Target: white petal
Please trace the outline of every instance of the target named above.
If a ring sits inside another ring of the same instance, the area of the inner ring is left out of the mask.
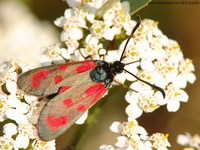
[[[94,36],[91,34],[89,34],[86,38],[86,44],[90,44],[97,45],[99,43],[99,39]]]
[[[133,127],[135,132],[138,134],[145,135],[149,134],[147,132],[143,127],[139,126],[134,126],[136,127]]]
[[[78,124],[83,124],[84,123],[88,116],[88,111],[84,113],[75,123]]]
[[[124,83],[126,79],[124,71],[123,73],[117,74],[114,79],[115,79],[121,82],[122,83]],[[119,85],[118,83],[114,82],[113,82],[115,86],[116,84]]]
[[[40,57],[40,61],[42,65],[42,66],[46,66],[51,65],[52,61],[52,60],[47,57],[48,56],[43,55]]]
[[[188,94],[183,90],[178,91],[180,92],[180,95],[177,96],[177,99],[182,102],[187,102],[189,98]]]
[[[28,147],[29,143],[29,138],[26,136],[24,136],[20,134],[16,137],[15,144],[18,148],[21,148],[26,149]]]
[[[80,40],[83,36],[82,30],[81,30],[78,28],[73,28],[69,31],[71,32],[68,32],[68,36],[73,39]]]
[[[179,109],[180,105],[180,102],[176,100],[170,100],[167,105],[167,110],[170,112],[175,112]]]
[[[9,95],[8,98],[8,103],[10,106],[11,107],[18,107],[16,106],[20,105],[21,101],[20,103],[20,100],[13,95]]]
[[[174,80],[173,82],[172,80],[173,85],[178,87],[181,88],[185,88],[187,84],[187,81],[185,77],[181,76],[177,76]]]
[[[26,95],[25,94],[24,98],[27,103],[29,103],[29,104],[38,99],[36,96]]]
[[[16,134],[17,132],[17,128],[15,124],[13,123],[8,123],[4,125],[3,128],[3,132],[6,136],[11,137],[11,136]]]
[[[130,12],[130,5],[128,1],[124,1],[122,2],[121,3],[122,7],[125,11]]]
[[[8,92],[11,93],[15,94],[17,90],[17,85],[15,81],[10,81],[10,80],[6,82],[6,87]]]
[[[67,18],[67,19],[72,17],[76,14],[74,14],[74,10],[71,8],[67,9],[66,9],[64,13],[65,18]]]
[[[184,146],[184,145],[188,145],[190,141],[190,138],[188,136],[184,135],[178,135],[177,139],[177,143]]]
[[[152,62],[153,61],[147,60],[142,60],[141,63],[141,67],[143,70],[152,71],[154,70],[154,66]]]
[[[113,146],[111,145],[101,145],[99,148],[99,150],[115,150]]]
[[[129,103],[137,103],[138,101],[138,99],[140,95],[140,93],[137,93],[132,91],[128,91],[125,96],[126,101]]]
[[[110,129],[112,132],[119,133],[122,131],[122,124],[119,122],[115,121],[115,123],[114,121],[110,127]]]
[[[142,114],[143,112],[141,108],[136,104],[131,104],[127,106],[125,111],[128,116],[132,119],[134,119],[139,118]]]
[[[126,145],[128,141],[127,137],[123,136],[119,136],[118,138],[117,136],[117,140],[118,140],[116,144],[115,143],[116,146],[121,148],[126,146]]]
[[[187,78],[189,83],[193,84],[195,82],[196,78],[195,74],[191,73],[187,76]]]
[[[58,27],[63,27],[65,23],[67,20],[65,17],[59,17],[61,18],[57,18],[54,22],[54,24]]]
[[[67,53],[67,49],[63,48],[61,48],[61,56],[65,58],[66,59],[70,59],[70,56],[68,52]]]
[[[18,111],[18,113],[23,114],[28,112],[29,106],[29,105],[23,102],[22,102],[17,106],[16,111]]]
[[[8,109],[6,113],[6,116],[10,119],[16,121],[18,124],[22,122],[27,122],[28,121],[26,116],[21,114],[19,114],[19,112],[15,109]]]
[[[80,5],[81,4],[81,0],[66,0],[68,5],[71,7],[75,7]]]

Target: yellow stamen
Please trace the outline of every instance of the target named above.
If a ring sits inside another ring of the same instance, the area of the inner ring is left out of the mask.
[[[153,25],[153,27],[155,27],[160,23],[157,21],[155,21]]]
[[[122,8],[119,12],[120,16],[121,15],[125,12],[124,11]]]
[[[170,67],[167,69],[172,70],[174,69],[174,67]]]
[[[194,60],[189,60],[186,64],[187,66],[191,64],[193,61]]]
[[[169,136],[169,134],[166,134],[164,138],[165,139],[167,139]]]
[[[134,121],[131,121],[129,126],[131,129],[134,125],[135,124]]]
[[[46,142],[40,142],[42,143],[39,145],[44,146],[48,143]]]
[[[4,145],[5,150],[6,149],[9,149],[9,145]]]
[[[172,48],[176,49],[179,49],[180,47],[180,45],[175,46]]]
[[[156,105],[151,104],[150,107],[152,108],[156,108],[158,106]]]
[[[126,16],[123,16],[121,20],[123,22],[125,22],[126,18]]]
[[[176,96],[181,95],[181,93],[176,92],[175,95]]]
[[[88,52],[91,52],[92,50],[90,46],[88,46],[87,49]]]
[[[3,101],[0,100],[0,108],[4,107],[3,106]]]
[[[133,56],[137,55],[137,52],[131,52],[132,57]]]
[[[132,137],[130,140],[133,144],[135,141]]]
[[[142,31],[144,28],[142,25],[139,29],[138,27],[138,31]]]
[[[96,28],[95,30],[96,32],[100,32],[100,28]]]

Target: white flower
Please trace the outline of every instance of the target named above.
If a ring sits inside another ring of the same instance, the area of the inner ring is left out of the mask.
[[[143,111],[138,105],[137,103],[133,103],[129,105],[128,105],[125,110],[125,111],[128,116],[130,120],[136,119],[140,117],[142,115]]]
[[[178,74],[178,69],[177,71],[178,65],[174,60],[175,59],[167,60],[163,60],[165,59],[157,61],[154,63],[155,67],[155,71],[157,71],[160,75],[164,77],[164,80],[165,84],[172,82],[176,77]]]
[[[187,102],[189,97],[188,97],[187,93],[183,90],[182,90],[178,87],[174,86],[173,84],[169,84],[166,89],[166,98],[164,100],[167,104],[167,108],[169,112],[175,112],[179,109],[180,105],[180,102]]]
[[[130,138],[130,137],[132,138],[136,136],[137,135],[147,135],[147,133],[145,129],[143,127],[139,126],[136,120],[132,120],[134,121],[122,122],[124,123],[116,122],[112,122],[114,123],[110,126],[110,130],[116,133],[121,133],[121,134]]]
[[[177,143],[184,146],[189,145],[189,142],[191,138],[191,135],[189,133],[185,133],[185,135],[183,134],[178,135],[177,138]]]
[[[27,122],[28,123],[20,123],[18,127],[18,131],[19,133],[16,138],[15,143],[15,144],[18,148],[22,148],[26,149],[28,147],[29,143],[29,139],[33,139],[36,138],[37,131],[35,127],[31,124]]]
[[[43,54],[40,60],[43,65],[49,65],[53,62],[54,63],[65,63],[65,60],[62,58],[69,59],[70,57],[70,56],[65,48],[60,48],[59,44],[55,44],[57,45],[48,46],[50,47],[43,48]]]
[[[127,147],[128,147],[128,145],[129,139],[127,137],[123,136],[119,136],[118,138],[117,136],[117,141],[118,139],[117,143],[115,143],[116,146],[120,148]]]
[[[4,135],[8,136],[6,137],[11,137],[17,133],[17,126],[13,123],[8,123],[3,126],[3,131]]]
[[[0,95],[0,122],[4,121],[6,118],[6,113],[7,111],[10,107],[8,103],[7,97],[2,95]]]
[[[99,148],[99,150],[115,150],[113,146],[111,145],[101,145]]]
[[[80,51],[84,57],[92,56],[91,57],[93,58],[91,59],[99,60],[100,58],[100,52],[103,52],[103,50],[105,54],[105,50],[103,49],[103,45],[100,43],[99,42],[98,38],[95,37],[90,34],[86,37],[86,44],[83,46],[86,48],[80,48]]]
[[[4,135],[5,136],[1,136],[0,139],[0,149],[3,150],[13,150],[14,146],[14,139],[13,139],[10,137],[8,137]]]
[[[150,140],[152,143],[153,147],[159,150],[166,150],[168,149],[166,148],[171,146],[170,143],[169,144],[167,137],[168,139],[168,134],[165,135],[161,133],[156,133],[150,136]]]
[[[17,122],[17,124],[27,122],[28,121],[26,115],[22,114],[21,114],[15,109],[8,109],[6,113],[7,118],[8,118]]]
[[[56,149],[55,144],[55,140],[54,140],[47,142],[39,140],[34,140],[34,142],[32,144],[32,150],[55,150]]]
[[[29,143],[29,138],[26,136],[24,136],[20,134],[16,137],[15,141],[15,145],[16,147],[26,149],[28,147]]]
[[[65,41],[66,47],[67,45],[67,50],[69,54],[73,54],[75,50],[79,47],[79,42],[77,40],[69,38],[69,39]]]
[[[92,35],[99,39],[104,38],[108,40],[112,40],[114,36],[114,35],[119,33],[119,29],[118,31],[115,27],[110,28],[107,24],[102,21],[94,21],[94,22],[90,28],[90,31]]]
[[[4,73],[0,73],[0,84],[2,85],[7,82],[10,81],[16,81],[17,79],[17,73],[15,72],[6,72]]]
[[[196,78],[193,72],[194,70],[194,65],[192,64],[192,60],[188,59],[182,59],[180,62],[178,69],[179,72],[177,78],[175,79],[176,83],[175,81],[174,84],[179,85],[180,88],[185,88],[187,84],[187,80],[190,83],[195,83],[193,82],[197,79]]]
[[[198,149],[200,148],[200,136],[197,134],[193,135],[193,136],[189,133],[184,134],[186,135],[178,135],[177,139],[177,143],[181,145],[186,146],[193,148]]]

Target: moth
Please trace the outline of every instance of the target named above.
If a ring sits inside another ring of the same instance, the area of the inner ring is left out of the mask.
[[[161,88],[151,84],[139,78],[124,68],[126,64],[121,62],[127,45],[132,36],[139,26],[141,21],[140,17],[138,17],[138,21],[126,43],[120,59],[121,60],[110,63],[100,60],[89,60],[71,63],[61,64],[56,64],[48,66],[37,68],[26,72],[19,77],[17,83],[19,88],[26,92],[26,93],[40,97],[48,98],[49,100],[40,113],[37,128],[38,126],[38,134],[41,139],[45,141],[49,141],[56,138],[67,130],[80,116],[97,102],[108,90],[113,82],[116,75],[121,73],[124,71],[131,74],[137,79],[160,91],[165,98],[165,92]]]

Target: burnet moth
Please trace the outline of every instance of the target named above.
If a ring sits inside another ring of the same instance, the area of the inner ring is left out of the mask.
[[[161,88],[151,84],[139,78],[124,68],[126,64],[121,62],[128,43],[139,26],[141,21],[140,17],[138,15],[138,21],[126,43],[123,52],[122,52],[120,60],[110,63],[100,60],[89,60],[71,63],[62,64],[58,64],[37,68],[24,73],[18,79],[17,83],[19,88],[29,94],[45,98],[46,97],[50,100],[44,107],[40,114],[38,122],[38,134],[41,139],[45,141],[48,141],[56,138],[67,130],[80,116],[97,102],[108,90],[116,75],[124,71],[132,75],[137,79],[147,84],[155,89],[160,91],[165,98],[165,92]]]

